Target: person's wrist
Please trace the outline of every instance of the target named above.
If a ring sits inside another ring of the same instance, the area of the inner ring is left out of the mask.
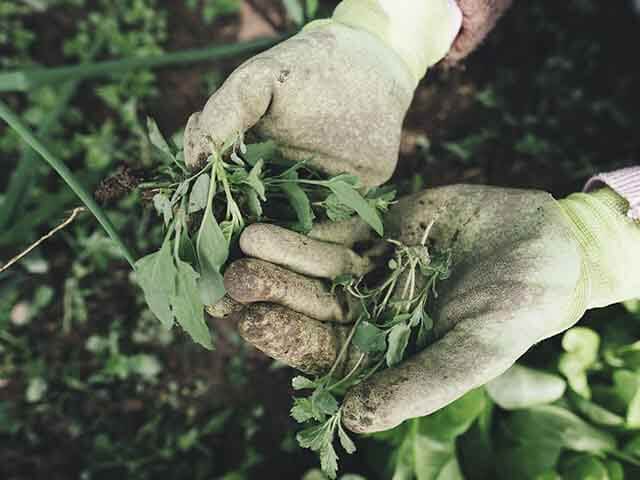
[[[584,253],[586,292],[588,308],[596,308],[631,299],[640,296],[640,223],[634,221],[627,216],[629,205],[625,199],[609,188],[603,188],[590,193],[576,193],[558,202],[569,219],[571,227]]]
[[[417,83],[425,74],[428,68],[444,58],[449,51],[462,25],[462,14],[454,0],[343,0],[335,9],[332,20],[351,27],[368,31],[383,41],[401,58]]]

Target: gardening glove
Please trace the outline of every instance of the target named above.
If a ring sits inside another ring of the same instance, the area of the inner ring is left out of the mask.
[[[343,420],[351,431],[365,433],[389,429],[410,418],[428,415],[503,373],[534,344],[574,326],[588,308],[600,307],[640,296],[640,223],[627,216],[628,202],[608,188],[587,194],[575,194],[559,202],[544,192],[462,185],[431,189],[400,200],[386,216],[386,235],[410,246],[419,244],[432,221],[428,244],[430,250],[452,251],[451,277],[439,284],[437,298],[427,307],[434,321],[434,344],[395,367],[382,370],[348,392],[343,405]],[[311,233],[312,239],[271,225],[254,225],[247,228],[239,241],[243,252],[250,257],[231,264],[225,275],[225,286],[233,299],[248,305],[237,316],[241,336],[269,355],[307,372],[323,373],[332,365],[348,331],[348,307],[321,282],[345,273],[361,274],[372,268],[372,257],[357,255],[350,247],[368,236],[366,230],[354,219],[350,225],[327,225]],[[358,357],[357,347],[352,346],[349,357]]]
[[[191,115],[185,131],[184,150],[187,164],[195,168],[206,160],[212,149],[221,149],[225,142],[253,127],[258,135],[275,141],[283,155],[292,160],[309,160],[310,164],[330,175],[348,172],[356,174],[367,187],[381,184],[391,176],[397,163],[402,123],[418,82],[425,74],[427,69],[446,55],[461,25],[461,14],[453,0],[346,0],[338,5],[331,19],[312,22],[298,34],[241,65],[210,98],[202,111]]]

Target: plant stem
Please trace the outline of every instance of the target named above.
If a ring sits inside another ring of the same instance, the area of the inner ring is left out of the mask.
[[[57,172],[91,212],[102,226],[111,239],[116,243],[133,269],[135,269],[135,261],[133,256],[124,243],[113,225],[102,208],[97,204],[91,195],[62,161],[52,155],[50,151],[46,148],[8,107],[5,103],[0,100],[0,117],[12,127],[28,145],[34,150]]]
[[[332,367],[329,372],[325,377],[330,380],[333,374],[338,366],[343,360],[349,347],[355,333],[363,317],[359,317],[357,321],[354,324],[337,357]]]
[[[359,358],[356,364],[348,374],[340,380],[328,388],[328,390],[333,390],[347,381],[354,375],[359,368],[363,361],[366,356],[367,355],[363,353]]]
[[[132,70],[154,68],[166,66],[193,63],[208,60],[217,60],[267,48],[284,39],[285,35],[275,38],[263,39],[247,42],[174,52],[153,56],[137,58],[130,58],[85,64],[50,68],[37,68],[4,73],[0,75],[0,92],[15,91],[25,92],[43,85],[71,79],[78,81],[84,79],[111,75],[115,73],[127,72]]]

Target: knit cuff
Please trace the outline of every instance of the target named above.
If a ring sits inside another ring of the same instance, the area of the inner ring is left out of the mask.
[[[585,186],[584,191],[589,192],[604,185],[608,186],[626,200],[628,201],[630,208],[627,215],[634,220],[640,220],[640,166],[635,166],[612,172],[599,174],[591,178]]]

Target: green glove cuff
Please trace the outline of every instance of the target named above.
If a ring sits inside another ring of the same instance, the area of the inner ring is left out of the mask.
[[[585,258],[585,287],[588,308],[596,308],[640,297],[640,222],[630,219],[626,214],[630,207],[626,200],[609,188],[604,188],[591,193],[578,193],[558,202],[571,221],[570,225],[584,250]]]
[[[454,0],[343,0],[335,9],[332,19],[337,22],[351,27],[366,30],[382,40],[403,59],[415,80],[416,85],[425,74],[428,68],[442,59],[448,52],[461,27],[462,15]]]

